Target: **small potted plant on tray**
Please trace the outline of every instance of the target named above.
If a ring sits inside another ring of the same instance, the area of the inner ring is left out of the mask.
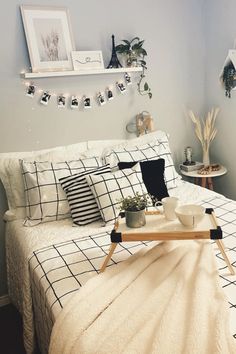
[[[125,197],[120,200],[120,209],[125,212],[126,224],[129,227],[134,228],[138,228],[144,226],[146,223],[145,214],[145,210],[148,206],[152,205],[150,198],[148,194],[144,194],[142,195],[137,192],[136,192],[134,196],[129,196]]]

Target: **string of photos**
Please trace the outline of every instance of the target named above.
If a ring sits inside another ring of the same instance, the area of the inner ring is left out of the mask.
[[[65,108],[68,100],[69,104],[70,109],[79,109],[80,101],[84,109],[88,109],[92,107],[92,98],[86,95],[84,95],[81,97],[71,94],[59,94],[53,93],[48,90],[42,89],[38,87],[32,82],[25,82],[26,87],[26,96],[33,98],[35,97],[37,92],[41,95],[39,101],[42,105],[47,106],[53,96],[56,96],[57,106],[59,108]],[[113,86],[109,85],[104,92],[99,92],[95,95],[97,103],[101,106],[114,99],[114,93]],[[122,94],[126,92],[127,86],[132,84],[131,76],[127,72],[124,75],[124,80],[117,81],[115,86],[117,87],[118,91]]]

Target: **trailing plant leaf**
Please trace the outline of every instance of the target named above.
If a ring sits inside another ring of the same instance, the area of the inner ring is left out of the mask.
[[[146,81],[144,85],[144,89],[146,92],[149,88],[148,83]]]
[[[229,63],[229,64],[224,67],[223,76],[224,77],[222,77],[225,88],[225,93],[226,97],[231,98],[231,91],[236,85],[236,71],[234,66],[232,62]]]

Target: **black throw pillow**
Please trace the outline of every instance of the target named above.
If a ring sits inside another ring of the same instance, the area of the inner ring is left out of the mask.
[[[154,160],[141,161],[140,163],[143,180],[149,194],[151,194],[154,198],[154,202],[158,200],[160,201],[163,198],[169,196],[167,188],[165,183],[164,176],[165,164],[165,160],[161,158],[160,159]],[[119,169],[122,169],[131,168],[138,162],[119,162],[118,165]]]

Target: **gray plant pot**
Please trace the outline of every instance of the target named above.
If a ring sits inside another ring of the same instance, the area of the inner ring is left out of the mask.
[[[126,223],[127,226],[131,228],[138,228],[144,226],[146,223],[145,213],[145,209],[138,211],[125,211]]]

